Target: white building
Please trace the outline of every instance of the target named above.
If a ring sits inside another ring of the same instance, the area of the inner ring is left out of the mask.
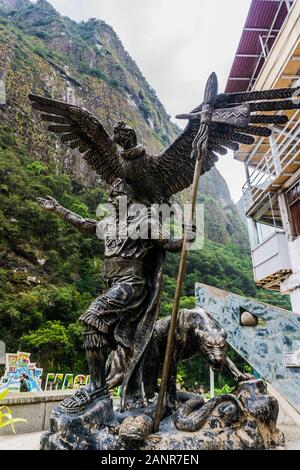
[[[271,137],[257,137],[254,146],[242,146],[234,157],[245,164],[246,180],[243,189],[246,217],[247,215],[255,282],[265,288],[279,291],[290,295],[293,311],[300,314],[300,119],[300,108],[292,111],[268,112],[289,115],[289,122],[278,125],[270,125],[272,132]],[[275,89],[300,86],[300,0],[289,1],[283,0],[252,0],[249,12],[231,70],[226,89],[227,93],[251,90]]]

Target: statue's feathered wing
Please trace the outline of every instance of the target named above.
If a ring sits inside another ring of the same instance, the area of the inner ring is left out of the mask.
[[[215,122],[212,123],[209,134],[207,155],[202,165],[202,174],[210,170],[218,159],[217,154],[224,155],[230,150],[237,151],[240,144],[252,145],[255,141],[254,136],[269,136],[272,131],[265,125],[272,124],[280,125],[288,123],[288,116],[281,114],[257,114],[262,112],[300,109],[299,101],[290,98],[300,93],[300,89],[286,88],[282,89],[226,94],[218,94],[215,110],[221,119],[234,108],[242,104],[247,105],[249,118],[248,125],[242,127]],[[191,114],[195,114],[201,110],[202,104],[187,115],[180,115],[181,119],[189,115],[189,123],[180,136],[161,154],[153,157],[150,166],[152,177],[163,189],[164,195],[168,197],[186,188],[192,184],[195,164],[195,159],[191,158],[192,145],[200,126],[200,119],[190,119]]]
[[[215,116],[210,126],[208,142],[208,152],[202,164],[202,174],[210,170],[218,159],[218,155],[225,155],[229,149],[234,151],[238,150],[240,144],[252,145],[255,141],[254,136],[267,136],[271,135],[271,129],[266,125],[273,124],[280,125],[288,122],[288,116],[281,114],[260,114],[263,112],[300,109],[299,100],[290,99],[298,94],[292,87],[283,89],[236,93],[218,95],[215,105]],[[119,149],[98,119],[84,109],[70,104],[30,94],[29,98],[34,108],[42,113],[41,119],[49,123],[48,130],[59,134],[63,143],[68,144],[71,149],[79,149],[86,161],[104,181],[110,184],[117,178],[126,178],[127,174],[121,162],[122,157]],[[192,185],[195,163],[195,159],[191,157],[192,145],[200,126],[200,118],[195,116],[202,108],[201,104],[188,115],[182,115],[182,118],[188,116],[189,122],[181,134],[165,151],[158,155],[150,155],[146,153],[141,159],[133,160],[129,164],[134,166],[134,172],[129,171],[131,184],[141,187],[142,181],[146,193],[152,192],[159,195],[159,199],[168,200],[170,196]],[[242,128],[236,124],[241,116],[234,114],[239,112],[247,114],[247,124]],[[231,125],[223,123],[225,117],[230,115]],[[239,105],[241,110],[236,110]]]
[[[124,177],[119,158],[119,151],[117,146],[104,128],[99,120],[86,110],[77,106],[32,94],[29,97],[33,108],[41,112],[41,119],[49,123],[48,130],[57,134],[60,136],[62,143],[66,144],[72,149],[78,149],[86,161],[104,181],[110,184],[117,178]]]

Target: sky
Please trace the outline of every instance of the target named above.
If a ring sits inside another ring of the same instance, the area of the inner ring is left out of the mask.
[[[156,91],[158,96],[173,120],[176,114],[190,111],[203,101],[203,92],[206,81],[212,70],[217,73],[220,92],[224,91],[226,83],[250,5],[252,0],[83,0],[50,0],[51,4],[61,13],[77,21],[86,20],[92,17],[104,20],[114,28],[125,48],[136,62],[149,83]],[[232,154],[221,157],[217,167],[226,180],[234,202],[238,201],[242,194],[242,186],[245,180],[244,168],[242,163],[235,161]],[[187,121],[177,121],[178,125],[183,126]]]

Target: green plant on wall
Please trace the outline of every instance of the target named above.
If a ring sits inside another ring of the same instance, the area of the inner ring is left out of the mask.
[[[224,384],[221,388],[215,388],[214,392],[214,396],[216,397],[220,395],[226,394],[230,394],[234,391],[234,387],[229,386],[228,384]],[[206,393],[205,396],[205,397],[207,400],[211,399],[211,397],[210,393]]]
[[[24,419],[18,418],[13,418],[12,413],[9,407],[5,406],[0,406],[0,429],[5,427],[7,426],[11,426],[11,430],[15,435],[16,433],[14,425],[16,423],[24,422],[24,423],[28,422]],[[4,391],[0,392],[0,403],[5,398],[9,391],[6,388]]]

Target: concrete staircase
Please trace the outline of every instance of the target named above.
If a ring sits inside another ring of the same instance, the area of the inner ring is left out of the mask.
[[[195,287],[196,302],[197,306],[204,308],[214,321],[226,330],[228,343],[253,367],[256,372],[270,384],[270,391],[278,399],[282,410],[286,410],[286,413],[293,417],[295,423],[300,425],[300,315],[280,308],[218,289],[198,282]],[[241,322],[241,316],[244,312],[248,312],[258,319],[256,326],[244,326]]]

